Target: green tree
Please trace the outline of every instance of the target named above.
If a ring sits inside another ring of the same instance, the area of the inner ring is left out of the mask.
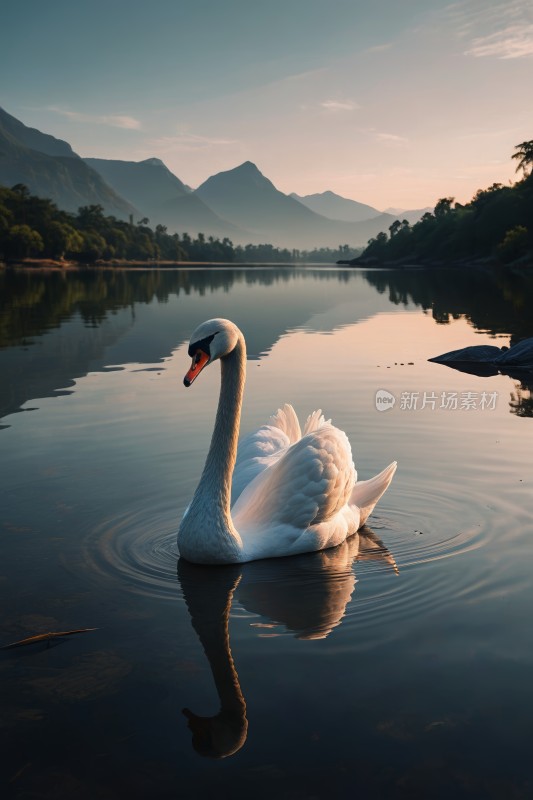
[[[87,263],[91,263],[99,259],[103,256],[107,246],[106,240],[97,232],[91,230],[82,233],[82,246],[79,255],[81,261]]]
[[[450,214],[452,210],[451,206],[454,201],[455,197],[448,197],[439,199],[434,209],[434,214],[436,218],[440,218]]]
[[[522,170],[525,178],[530,172],[533,167],[533,140],[525,141],[515,146],[516,152],[511,156],[518,161],[516,172]]]
[[[88,230],[92,229],[99,232],[103,230],[107,227],[107,222],[103,212],[104,210],[102,206],[98,204],[92,204],[94,205],[85,206],[78,208],[78,225],[83,229]]]
[[[8,258],[15,259],[21,259],[38,255],[44,248],[44,244],[41,235],[35,230],[24,224],[22,225],[15,225],[11,227],[8,233],[5,245],[6,254]]]
[[[391,239],[400,231],[402,223],[401,224],[400,220],[396,220],[389,226],[389,230],[391,238]]]
[[[507,262],[515,260],[526,253],[528,248],[528,231],[524,226],[518,225],[506,232],[504,239],[498,247],[498,253],[501,259]]]
[[[54,220],[40,230],[44,243],[44,251],[49,257],[54,258],[63,259],[66,253],[73,254],[79,252],[83,245],[83,239],[79,232],[74,229],[71,225]]]

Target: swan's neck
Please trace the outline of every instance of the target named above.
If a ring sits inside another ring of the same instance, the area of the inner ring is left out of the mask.
[[[241,333],[233,351],[221,359],[221,388],[213,435],[202,475],[187,514],[181,524],[178,539],[179,551],[185,558],[198,563],[234,563],[242,560],[242,542],[232,523],[230,509],[232,479],[236,456],[246,369],[246,349],[244,338]]]
[[[233,351],[221,359],[221,388],[213,435],[198,490],[207,491],[212,500],[224,515],[230,519],[230,507],[232,479],[236,458],[240,423],[242,402],[246,373],[246,347],[242,335]]]

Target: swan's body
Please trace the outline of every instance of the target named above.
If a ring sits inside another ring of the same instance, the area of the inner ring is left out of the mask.
[[[246,367],[246,348],[242,332],[229,320],[215,319],[202,324],[192,335],[189,350],[194,362],[184,381],[188,387],[205,366],[217,358],[221,359],[221,391],[212,440],[201,479],[179,528],[178,545],[181,555],[189,561],[207,564],[236,563],[315,551],[338,545],[361,527],[390,483],[396,469],[395,462],[371,480],[358,483],[349,442],[345,434],[323,418],[320,411],[310,415],[302,433],[294,410],[288,404],[256,433],[242,441],[237,458],[237,445]]]

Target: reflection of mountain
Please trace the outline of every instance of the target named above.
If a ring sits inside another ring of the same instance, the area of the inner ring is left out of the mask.
[[[178,563],[178,575],[191,620],[209,662],[220,704],[219,712],[213,716],[200,716],[188,709],[183,709],[193,736],[193,748],[202,755],[217,758],[233,755],[245,744],[248,728],[246,706],[230,647],[229,632],[229,614],[234,594],[245,609],[260,616],[270,628],[282,625],[301,639],[324,639],[342,621],[355,587],[354,560],[382,559],[394,572],[398,571],[392,555],[369,529],[364,529],[338,547],[316,553],[281,559],[275,559],[228,567],[207,567],[190,564],[181,559]]]
[[[267,352],[286,331],[302,326],[328,330],[332,324],[349,324],[386,308],[389,304],[364,285],[359,274],[350,270],[254,269],[108,271],[94,270],[47,274],[9,270],[0,273],[0,369],[3,379],[0,385],[0,417],[16,411],[29,399],[55,395],[59,389],[71,386],[74,379],[109,365],[133,363],[158,363],[188,338],[200,319],[231,314],[246,332],[251,359]],[[230,289],[246,299],[249,285],[257,292],[268,286],[264,303],[242,301],[237,320],[228,293]],[[352,305],[346,305],[346,282],[356,283],[360,291],[354,292]],[[321,319],[320,314],[340,307],[340,317],[329,314]]]
[[[217,316],[233,316],[247,337],[249,357],[255,358],[269,351],[285,332],[301,328],[317,331],[329,331],[391,309],[389,300],[398,305],[414,303],[431,312],[439,324],[453,317],[465,316],[476,329],[510,335],[513,341],[533,334],[530,310],[533,299],[533,277],[507,275],[499,277],[477,272],[429,270],[373,271],[270,268],[200,270],[97,270],[47,273],[7,270],[0,272],[0,417],[16,411],[29,399],[52,396],[89,372],[111,365],[133,363],[158,363],[187,339],[199,320]],[[247,287],[254,286],[254,297],[251,303]]]

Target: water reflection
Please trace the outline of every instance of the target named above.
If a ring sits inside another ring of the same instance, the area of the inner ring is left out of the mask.
[[[344,283],[363,280],[359,274],[350,271],[279,268],[176,270],[77,270],[73,272],[34,272],[27,270],[0,270],[0,368],[3,378],[0,388],[0,417],[18,411],[29,399],[58,396],[60,390],[71,389],[77,379],[92,371],[101,371],[114,364],[142,363],[155,364],[168,358],[175,348],[187,340],[201,318],[230,315],[226,308],[230,291],[239,308],[232,317],[247,334],[249,357],[256,358],[265,353],[289,330],[305,325],[312,314],[334,306],[345,298]],[[367,298],[357,298],[356,293],[347,321],[353,322],[367,314]],[[331,291],[323,292],[323,282],[331,283]],[[389,304],[377,298],[380,311]],[[263,291],[264,295],[250,298],[250,293]],[[295,291],[287,291],[289,283]]]
[[[475,269],[457,270],[459,269],[367,271],[364,278],[381,293],[388,292],[389,300],[396,305],[405,305],[413,303],[431,314],[437,324],[447,324],[452,319],[466,318],[475,329],[497,335],[510,335],[512,344],[533,335],[533,275],[526,273],[514,273],[510,271],[480,271]]]
[[[514,389],[511,393],[511,398],[509,404],[511,413],[521,417],[533,417],[533,375],[515,383]]]
[[[220,705],[219,711],[214,716],[200,716],[186,707],[183,711],[192,734],[193,747],[202,756],[222,758],[232,755],[242,748],[247,738],[248,726],[245,701],[230,647],[229,630],[229,616],[234,594],[242,608],[261,617],[260,629],[282,626],[300,639],[325,639],[341,622],[353,593],[356,581],[353,567],[354,561],[379,560],[394,573],[399,574],[393,555],[369,528],[365,528],[337,547],[311,554],[221,567],[194,565],[181,558],[178,563],[178,576],[191,620],[209,662]]]
[[[482,377],[492,377],[499,374],[507,376],[513,380],[514,387],[510,394],[510,412],[520,417],[533,417],[533,373],[529,370],[518,368],[511,368],[503,369],[492,363],[473,362],[438,362],[442,365],[461,372]]]
[[[111,313],[140,304],[167,303],[171,296],[192,295],[206,296],[221,291],[225,293],[239,285],[255,285],[267,287],[312,279],[321,283],[346,285],[361,277],[380,294],[388,293],[388,300],[395,305],[414,304],[431,313],[437,323],[444,324],[463,316],[477,329],[495,334],[511,334],[511,343],[533,335],[533,318],[531,314],[533,299],[533,276],[526,273],[445,270],[400,269],[359,271],[342,269],[244,267],[199,269],[79,270],[68,272],[49,272],[20,269],[0,271],[0,348],[27,343],[44,332],[57,327],[78,312],[86,325],[98,325]]]
[[[268,352],[285,333],[300,328],[329,331],[390,309],[390,305],[415,305],[430,313],[439,325],[463,317],[477,330],[510,337],[512,343],[533,335],[533,275],[453,270],[387,270],[365,271],[290,267],[256,268],[177,269],[42,271],[0,270],[0,368],[3,378],[0,388],[0,417],[13,413],[34,398],[57,396],[61,391],[71,390],[76,380],[91,371],[101,371],[114,364],[163,362],[190,334],[200,318],[229,315],[225,295],[232,294],[232,302],[239,307],[232,317],[247,334],[248,352],[256,358]],[[253,285],[255,294],[253,302],[245,292]]]

